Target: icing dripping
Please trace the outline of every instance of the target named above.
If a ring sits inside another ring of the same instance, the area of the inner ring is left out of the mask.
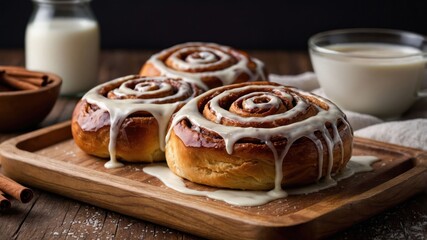
[[[204,191],[192,189],[187,187],[183,179],[176,175],[165,165],[151,165],[143,168],[143,171],[148,174],[156,177],[162,181],[166,186],[181,193],[199,196],[203,196],[218,200],[223,201],[232,205],[241,206],[256,206],[265,204],[272,201],[292,195],[310,194],[316,192],[336,186],[338,181],[348,178],[357,173],[372,171],[371,164],[379,160],[377,157],[371,156],[353,156],[350,160],[345,169],[340,173],[329,179],[323,179],[317,183],[301,187],[286,189],[286,192],[273,190],[269,191],[253,191],[231,190],[225,190],[225,189],[210,191]]]
[[[116,168],[124,165],[116,159],[116,144],[121,125],[128,116],[134,113],[143,111],[148,112],[156,119],[159,129],[160,148],[164,152],[166,129],[167,131],[167,125],[172,115],[180,105],[190,100],[195,95],[187,96],[192,88],[188,82],[180,81],[182,83],[176,92],[171,95],[156,97],[156,94],[170,91],[173,87],[166,81],[172,79],[164,77],[142,77],[138,75],[131,75],[107,82],[92,89],[85,94],[82,99],[86,101],[90,104],[96,105],[101,109],[108,112],[110,116],[110,136],[108,148],[110,155],[110,160],[104,166],[107,168]],[[108,86],[119,84],[121,85],[112,91],[119,99],[112,99],[100,94],[102,89]],[[134,96],[143,98],[120,99],[119,98],[124,96]],[[129,83],[136,83],[135,88],[129,88]],[[173,102],[173,99],[184,99],[182,100]]]
[[[325,142],[328,154],[326,180],[332,182],[331,178],[334,159],[333,152],[334,147],[338,144],[341,150],[341,162],[343,162],[344,150],[342,141],[337,128],[337,124],[339,120],[345,124],[351,129],[349,124],[346,119],[344,114],[338,107],[328,100],[321,98],[295,88],[271,85],[245,85],[223,91],[209,100],[210,110],[215,114],[217,118],[215,122],[206,119],[199,110],[198,105],[199,101],[206,97],[211,95],[213,91],[209,91],[203,94],[189,102],[175,115],[166,137],[166,141],[169,139],[170,133],[174,126],[184,119],[188,119],[192,125],[198,128],[204,128],[214,132],[221,136],[224,141],[226,150],[228,154],[232,154],[235,143],[241,139],[246,138],[255,138],[266,144],[271,150],[274,156],[275,162],[275,186],[273,190],[278,195],[284,195],[281,185],[283,178],[282,167],[283,161],[291,145],[297,140],[303,137],[307,137],[313,141],[318,151],[319,172],[318,179],[322,178],[322,170],[324,165],[323,152],[323,146],[320,140],[316,137],[315,132],[320,132]],[[249,100],[253,94],[258,95],[263,94],[270,99],[271,104],[260,105],[257,107],[269,107],[280,101],[272,100],[278,96],[271,95],[270,92],[278,93],[283,97],[289,100],[294,100],[296,106],[283,113],[260,117],[244,117],[224,109],[219,105],[219,101],[227,96],[232,95],[237,96],[240,92],[249,93]],[[319,112],[315,115],[291,124],[269,128],[264,128],[229,126],[220,124],[221,118],[226,118],[245,123],[250,122],[276,121],[285,118],[291,118],[297,114],[306,110],[311,103]],[[275,148],[271,140],[275,136],[281,136],[287,140],[286,146],[282,151]],[[310,102],[307,99],[315,98],[320,102],[319,106]],[[329,123],[332,127],[332,137],[325,125]],[[320,104],[327,107],[322,108]]]

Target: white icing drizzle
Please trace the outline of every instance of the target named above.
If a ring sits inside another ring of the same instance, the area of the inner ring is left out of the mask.
[[[116,144],[121,125],[128,116],[134,113],[144,111],[150,113],[157,121],[159,128],[160,150],[164,150],[167,125],[172,115],[176,110],[180,104],[184,103],[190,100],[193,94],[182,100],[169,103],[166,102],[175,99],[180,99],[187,95],[191,91],[191,87],[189,83],[181,81],[182,84],[174,94],[162,97],[153,97],[160,92],[170,91],[173,87],[168,83],[163,81],[171,78],[163,77],[141,77],[137,75],[131,75],[107,82],[92,89],[85,94],[82,99],[87,101],[90,104],[96,105],[100,108],[108,112],[110,116],[110,136],[108,149],[110,154],[110,160],[104,166],[107,168],[114,168],[123,166],[123,164],[117,161],[116,154]],[[117,97],[130,96],[135,96],[140,98],[126,99],[111,99],[99,93],[103,88],[113,84],[120,84],[120,87],[114,89],[113,92]],[[133,83],[137,83],[133,89],[128,87]]]
[[[350,127],[343,112],[335,105],[330,101],[295,88],[280,86],[267,85],[250,85],[233,88],[223,91],[209,100],[210,110],[217,115],[217,120],[213,122],[205,118],[198,108],[198,102],[218,91],[218,89],[209,91],[203,94],[189,102],[175,115],[170,128],[166,136],[166,142],[169,138],[172,128],[182,120],[187,119],[194,125],[200,128],[205,128],[218,134],[224,140],[227,153],[232,154],[235,143],[241,139],[246,138],[255,138],[266,144],[271,150],[274,156],[275,162],[275,186],[273,190],[278,195],[283,195],[281,185],[283,179],[282,170],[283,160],[292,144],[297,140],[303,137],[306,137],[312,140],[317,148],[319,157],[319,180],[322,175],[322,169],[324,165],[323,158],[323,147],[320,141],[314,133],[319,131],[326,143],[328,154],[328,164],[327,173],[325,179],[331,182],[332,169],[334,160],[333,151],[335,145],[339,144],[342,152],[344,150],[342,141],[338,133],[337,124],[339,119]],[[295,106],[284,113],[274,114],[269,116],[257,117],[243,117],[222,108],[219,104],[220,100],[230,95],[237,96],[242,92],[250,96],[253,92],[260,96],[263,92],[265,97],[272,97],[270,93],[273,92],[277,93],[289,100],[294,100]],[[245,123],[250,122],[256,122],[273,121],[285,118],[291,118],[297,114],[305,111],[311,103],[319,112],[315,115],[302,120],[286,125],[268,128],[229,126],[219,124],[218,115],[222,118],[227,118]],[[280,136],[287,139],[286,147],[280,151],[274,147],[271,139],[276,136]],[[323,104],[327,106],[327,110],[307,101],[310,98],[316,98]],[[333,138],[326,127],[327,122],[331,125],[333,130]],[[345,154],[341,154],[342,159]]]
[[[326,179],[331,179],[331,175],[333,164],[333,149],[334,145],[328,130],[327,129],[325,125],[323,125],[323,128],[322,135],[326,143],[327,148],[328,152],[328,165]],[[334,125],[333,125],[334,127],[336,126]]]
[[[352,176],[353,174],[361,172],[365,172],[372,171],[373,169],[371,165],[376,162],[379,161],[379,158],[374,156],[352,156],[346,167],[343,171],[333,177],[338,181],[345,179]]]
[[[164,92],[171,91],[173,87],[169,84],[165,83],[156,84],[155,82],[145,82],[139,83],[135,85],[134,89],[129,88],[128,85],[133,82],[136,82],[136,80],[131,80],[133,81],[128,81],[124,84],[121,84],[119,88],[113,90],[114,94],[119,97],[134,95],[138,97],[144,96],[148,97],[150,96],[154,96],[159,93]],[[184,91],[188,91],[189,90],[189,86],[184,84],[183,88],[185,88]],[[158,100],[159,99],[154,99],[154,101]]]
[[[203,196],[218,200],[223,201],[232,205],[241,206],[256,206],[265,204],[271,201],[286,197],[288,195],[297,195],[313,193],[332,187],[336,186],[338,181],[348,178],[357,173],[371,171],[374,169],[370,165],[379,160],[377,157],[371,156],[353,156],[343,171],[330,179],[324,179],[314,184],[301,187],[285,189],[287,191],[254,191],[228,190],[224,189],[211,191],[203,191],[192,189],[187,187],[183,179],[176,175],[165,165],[151,165],[143,168],[143,171],[148,174],[156,177],[162,181],[166,186],[181,193],[199,196]]]
[[[180,70],[187,71],[191,69],[195,69],[203,67],[210,67],[216,65],[220,65],[225,63],[231,59],[231,56],[219,50],[207,47],[200,46],[198,47],[188,47],[182,48],[173,53],[168,59],[171,59],[174,67]],[[192,54],[186,57],[185,61],[179,58],[180,53],[186,52],[190,51],[198,53],[199,58],[195,58],[195,55]]]
[[[206,90],[209,89],[207,85],[202,82],[202,77],[214,76],[221,80],[223,85],[228,85],[234,83],[237,76],[243,72],[245,72],[250,77],[248,81],[267,80],[263,70],[264,64],[257,59],[253,58],[250,59],[256,64],[256,72],[251,72],[248,67],[249,60],[248,57],[229,47],[212,43],[192,42],[188,43],[180,44],[164,50],[154,55],[147,61],[160,71],[161,75],[177,78],[182,78],[187,81],[191,82]],[[238,62],[225,68],[214,71],[190,72],[186,72],[186,70],[193,69],[202,69],[223,64],[233,57],[227,52],[232,52]],[[182,52],[197,52],[200,58],[196,58],[190,54],[183,60],[178,57]],[[172,62],[172,66],[176,69],[169,68],[161,58],[171,52],[173,53],[167,58]]]
[[[217,60],[217,57],[212,52],[208,51],[202,51],[197,54],[198,58],[197,58],[193,55],[189,55],[186,59],[187,62],[191,64],[195,63],[193,64],[211,63]]]
[[[255,101],[260,97],[255,93],[251,94],[247,94],[250,96],[243,96],[238,99],[238,100],[246,98],[244,102],[242,107],[249,110],[254,109],[258,109],[258,108],[262,109],[266,109],[273,108],[277,109],[279,108],[281,103],[280,99],[273,95],[269,94],[264,94],[263,97],[265,97],[269,99],[269,101],[267,102],[256,103]]]
[[[288,143],[285,148],[281,153],[280,156],[278,153],[272,142],[270,140],[266,141],[265,140],[266,145],[272,150],[275,161],[275,180],[274,189],[271,191],[278,193],[282,193],[283,191],[283,194],[288,195],[282,190],[281,183],[283,177],[283,173],[282,169],[283,165],[283,159],[286,155],[290,147],[293,143],[293,142]]]
[[[317,149],[318,155],[318,176],[317,181],[319,181],[320,180],[322,176],[323,164],[323,145],[321,141],[316,137],[314,133],[312,133],[307,136],[307,137],[311,139],[315,144]]]

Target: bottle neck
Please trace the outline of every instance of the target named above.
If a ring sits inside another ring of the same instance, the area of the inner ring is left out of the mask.
[[[47,21],[51,20],[55,18],[74,18],[92,20],[96,20],[91,10],[90,5],[91,0],[62,0],[64,1],[56,0],[33,0],[34,6],[34,10],[32,15],[30,19],[30,23],[36,21]]]
[[[72,5],[84,3],[88,3],[92,1],[90,0],[33,0],[34,3],[44,4],[61,5]]]

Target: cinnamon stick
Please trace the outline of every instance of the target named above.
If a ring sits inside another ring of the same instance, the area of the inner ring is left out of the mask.
[[[45,74],[37,72],[32,72],[25,69],[0,69],[0,82],[3,85],[0,91],[4,91],[8,89],[3,87],[11,87],[11,90],[35,90],[45,86],[53,81]]]
[[[20,201],[23,203],[28,203],[33,197],[33,191],[30,189],[23,186],[9,178],[1,174],[0,175],[0,191],[2,191],[7,194]]]
[[[11,204],[9,200],[8,199],[4,197],[4,193],[1,190],[0,193],[0,211],[6,210],[7,209],[11,207]]]
[[[20,78],[21,81],[33,84],[33,85],[42,87],[47,85],[49,82],[49,80],[47,76],[43,76],[42,78]]]
[[[0,79],[6,84],[16,89],[21,90],[35,90],[41,88],[29,82],[22,81],[18,78],[10,76],[7,72],[1,74]]]
[[[0,72],[3,71],[7,72],[7,74],[14,77],[23,78],[42,78],[47,77],[47,75],[42,73],[36,72],[32,72],[22,68],[22,70],[18,69],[10,69],[4,70],[6,69],[0,69]]]

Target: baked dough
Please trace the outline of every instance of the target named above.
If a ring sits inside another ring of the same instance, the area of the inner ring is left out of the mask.
[[[165,77],[144,77],[136,75],[131,75],[102,84],[89,91],[75,107],[72,118],[72,132],[75,143],[86,153],[104,158],[110,157],[114,163],[117,159],[130,162],[152,162],[164,160],[164,138],[171,116],[190,99],[200,94],[202,90],[195,85],[181,80]]]
[[[225,85],[250,81],[267,81],[267,74],[264,65],[260,60],[250,57],[246,52],[229,47],[213,43],[189,42],[190,43],[179,44],[153,55],[142,67],[140,71],[140,75],[151,76],[162,76],[179,77],[192,82],[198,85],[205,90]]]
[[[166,158],[169,168],[177,175],[194,182],[215,187],[251,190],[268,190],[285,186],[295,186],[313,183],[321,179],[327,179],[344,168],[351,157],[352,149],[353,131],[342,111],[335,105],[329,101],[313,94],[293,88],[266,82],[255,82],[230,85],[211,90],[190,101],[175,116],[167,137]]]

